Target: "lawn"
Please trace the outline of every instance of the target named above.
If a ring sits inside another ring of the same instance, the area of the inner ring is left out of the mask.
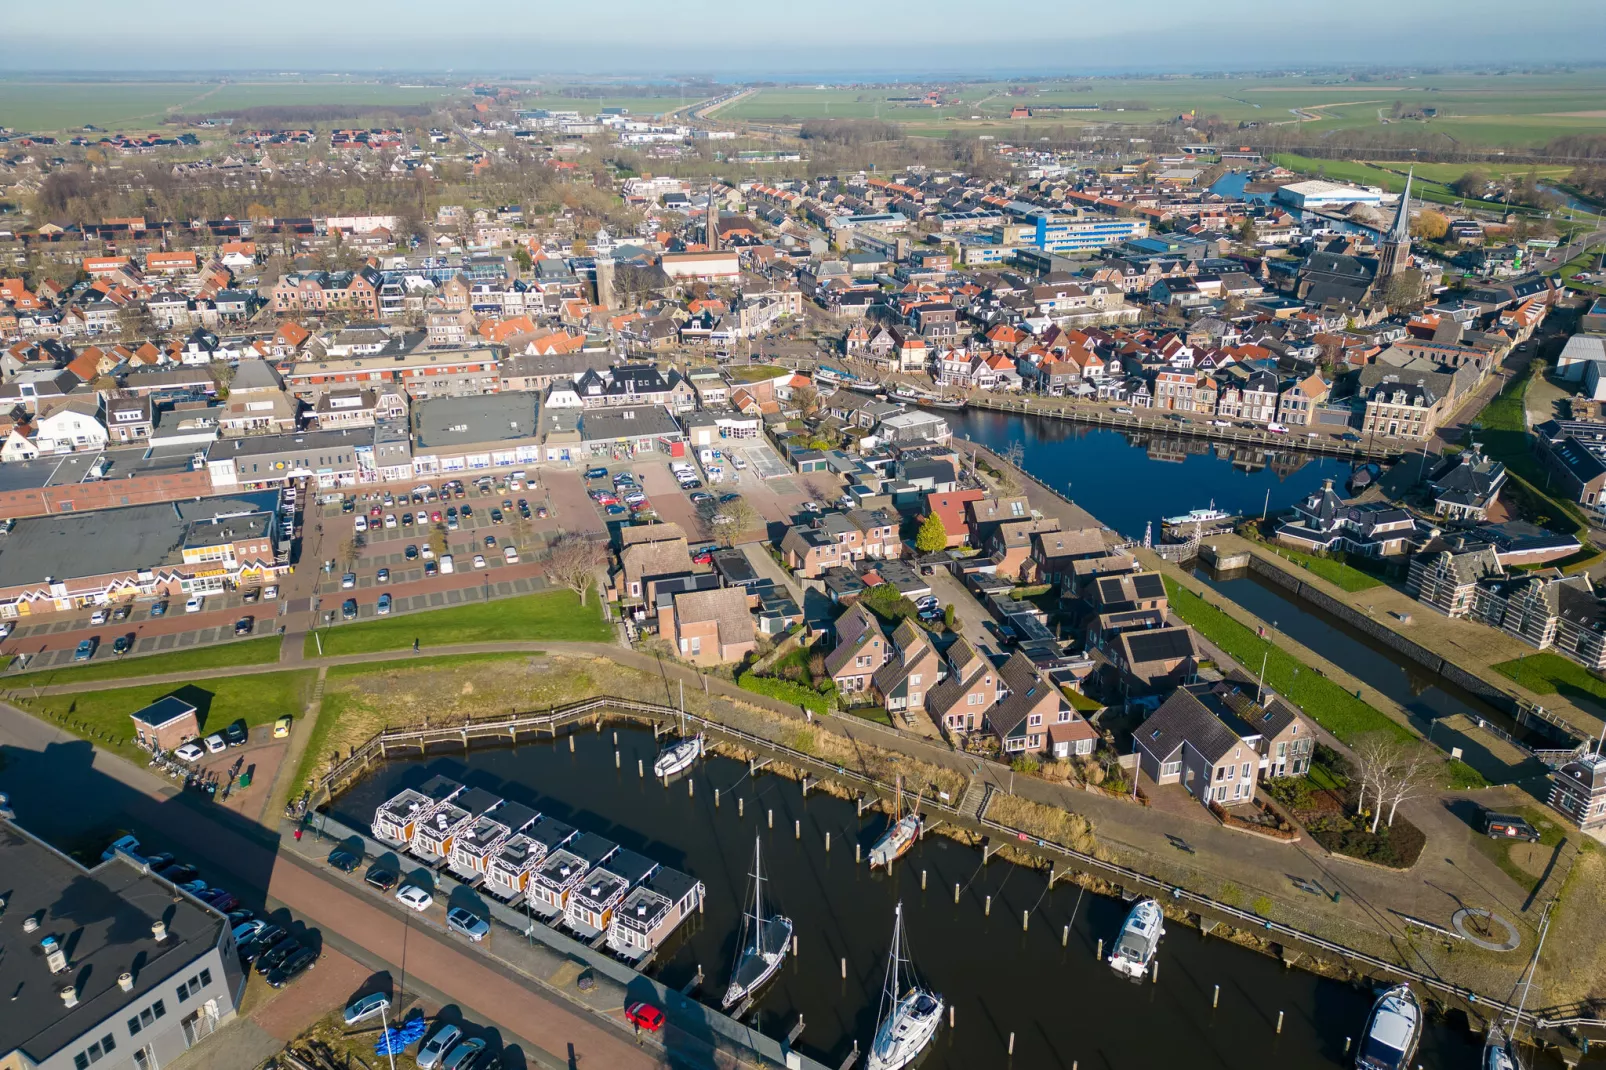
[[[1474,830],[1473,841],[1479,851],[1483,853],[1524,890],[1531,892],[1538,886],[1557,847],[1564,839],[1564,830],[1553,812],[1530,806],[1523,806],[1500,811],[1524,817],[1539,831],[1541,838],[1537,844],[1492,838],[1482,833],[1480,826]]]
[[[1416,738],[1409,730],[1345,689],[1314,671],[1272,643],[1256,636],[1253,631],[1167,576],[1165,580],[1171,611],[1244,666],[1257,670],[1265,658],[1265,684],[1290,701],[1336,737],[1347,744],[1368,733],[1383,732],[1405,740]]]
[[[733,378],[747,382],[752,382],[771,379],[787,372],[789,369],[776,366],[764,365],[747,365],[745,366],[734,366],[728,369]]]
[[[1272,547],[1267,545],[1267,549],[1348,592],[1354,593],[1382,586],[1382,581],[1348,564],[1339,558],[1319,556],[1284,547]]]
[[[87,663],[73,664],[4,676],[8,685],[49,687],[53,685],[190,672],[207,669],[260,665],[278,662],[281,642],[277,635],[197,647],[193,649],[119,658],[110,655]]]
[[[242,717],[249,727],[267,724],[286,714],[299,717],[304,709],[317,673],[308,669],[205,680],[195,684],[126,687],[74,694],[20,697],[14,701],[25,709],[132,761],[145,762],[145,752],[132,742],[130,714],[160,698],[173,694],[197,707],[202,733],[214,732]]]
[[[1583,697],[1596,702],[1606,702],[1606,681],[1588,671],[1581,665],[1561,655],[1549,652],[1538,652],[1493,665],[1494,669],[1536,694],[1559,694],[1570,699]]]
[[[602,619],[598,598],[593,594],[583,608],[573,592],[563,589],[516,597],[334,626],[320,630],[323,657],[411,648],[415,638],[426,646],[538,640],[608,642],[613,638],[613,628]],[[306,657],[317,658],[319,649],[311,633],[306,638]]]

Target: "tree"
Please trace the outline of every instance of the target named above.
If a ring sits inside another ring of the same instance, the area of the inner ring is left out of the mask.
[[[1439,764],[1438,756],[1429,745],[1414,741],[1406,741],[1385,732],[1360,737],[1353,749],[1352,765],[1358,789],[1356,799],[1357,814],[1370,816],[1369,831],[1375,834],[1387,813],[1386,823],[1391,826],[1399,805],[1421,796],[1432,787]]]
[[[443,522],[433,525],[428,541],[430,546],[437,557],[443,556],[448,551],[448,539],[447,530]]]
[[[552,542],[545,555],[546,573],[578,595],[582,606],[586,604],[588,592],[595,580],[597,571],[607,563],[607,552],[605,544],[580,534],[564,533]]]
[[[1240,226],[1238,234],[1239,240],[1244,246],[1254,246],[1258,240],[1258,235],[1252,218],[1246,217]]]
[[[745,498],[739,497],[729,502],[722,503],[709,519],[708,528],[710,537],[726,547],[733,545],[740,536],[757,526],[761,520],[760,514]]]
[[[1474,169],[1466,172],[1459,178],[1450,184],[1452,189],[1460,196],[1464,198],[1481,198],[1484,194],[1489,183],[1489,176],[1481,170]]]
[[[1419,269],[1409,268],[1385,279],[1382,297],[1388,307],[1396,310],[1413,308],[1421,304],[1424,285],[1423,274]]]
[[[915,546],[921,553],[937,553],[947,548],[948,533],[940,516],[933,510],[923,521],[916,535]]]
[[[806,416],[818,405],[819,397],[818,391],[813,386],[802,386],[793,389],[791,399],[803,415]]]
[[[521,272],[530,272],[533,263],[529,252],[527,248],[523,246],[519,246],[515,248],[514,257],[520,268]]]
[[[360,552],[364,544],[360,536],[354,535],[341,544],[341,559],[348,570],[356,563],[360,556]]]
[[[1448,232],[1449,219],[1437,210],[1424,209],[1412,220],[1411,229],[1413,235],[1431,241],[1441,240]]]

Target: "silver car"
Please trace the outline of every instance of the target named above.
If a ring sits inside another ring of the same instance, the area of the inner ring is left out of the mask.
[[[439,1065],[444,1055],[462,1036],[462,1030],[456,1025],[448,1024],[443,1027],[421,1046],[415,1060],[418,1070],[432,1070]]]

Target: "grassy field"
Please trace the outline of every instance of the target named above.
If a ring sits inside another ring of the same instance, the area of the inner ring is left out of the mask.
[[[1353,593],[1382,586],[1382,581],[1340,560],[1319,556],[1280,546],[1272,547],[1268,545],[1267,549],[1348,592]]]
[[[317,82],[212,83],[204,82],[40,82],[0,80],[0,126],[39,132],[61,132],[92,124],[107,130],[135,131],[157,128],[165,117],[174,113],[198,114],[270,105],[365,105],[382,106],[431,103],[459,93],[455,88],[407,88],[383,83]]]
[[[1531,806],[1525,806],[1502,812],[1513,813],[1526,819],[1540,832],[1540,841],[1536,844],[1493,839],[1481,833],[1481,826],[1473,841],[1479,851],[1484,854],[1525,891],[1532,892],[1545,872],[1546,865],[1564,836],[1563,829],[1554,812]]]
[[[266,664],[278,661],[281,641],[277,636],[264,637],[150,655],[120,658],[110,656],[84,664],[62,666],[5,676],[8,686],[36,686],[45,687],[62,684],[189,672],[205,669]]]
[[[1321,78],[1119,78],[1040,83],[1019,87],[993,82],[837,87],[789,86],[764,89],[720,112],[724,118],[762,121],[826,118],[875,118],[907,125],[911,132],[930,133],[985,124],[1023,130],[1099,122],[1153,123],[1187,113],[1266,125],[1299,123],[1314,143],[1335,130],[1382,128],[1397,101],[1406,108],[1437,108],[1437,119],[1388,123],[1403,134],[1442,142],[1445,148],[1471,143],[1533,147],[1560,135],[1598,131],[1606,108],[1606,72],[1590,70],[1581,72],[1503,75],[1433,74],[1378,81],[1331,83]],[[896,97],[921,97],[934,88],[946,103],[937,109],[892,101]],[[1123,111],[1056,111],[1054,105],[1123,105]],[[1019,104],[1036,110],[1031,120],[1011,120],[1008,113]]]
[[[589,597],[585,608],[569,590],[555,590],[519,597],[375,619],[361,623],[345,624],[319,631],[324,657],[410,648],[416,637],[425,647],[452,644],[541,640],[608,642],[613,638],[612,628],[602,618],[597,597]],[[318,657],[318,645],[310,633],[305,642],[306,657]]]
[[[298,717],[305,708],[316,673],[310,669],[207,680],[195,684],[125,687],[77,694],[44,696],[36,699],[24,696],[17,701],[23,708],[124,757],[143,763],[145,753],[132,742],[130,713],[160,698],[173,694],[197,707],[203,734],[216,731],[242,717],[250,727],[269,723],[286,714]]]
[[[1559,694],[1569,698],[1582,697],[1595,702],[1606,702],[1606,681],[1592,674],[1581,665],[1561,655],[1549,652],[1536,652],[1527,656],[1492,665],[1494,669],[1536,694]]]
[[[1265,684],[1292,702],[1341,741],[1348,743],[1368,733],[1383,732],[1404,740],[1415,738],[1412,733],[1377,709],[1311,669],[1268,640],[1261,639],[1247,627],[1168,577],[1165,581],[1172,612],[1244,666],[1259,667],[1265,658]]]

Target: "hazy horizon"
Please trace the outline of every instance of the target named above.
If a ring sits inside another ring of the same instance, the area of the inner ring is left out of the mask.
[[[1451,67],[1469,65],[1595,63],[1606,34],[1606,5],[1594,0],[1560,0],[1546,7],[1543,21],[1561,31],[1554,36],[1532,33],[1532,23],[1497,0],[1351,0],[1337,24],[1327,8],[1265,4],[1259,0],[1222,0],[1208,7],[1174,0],[1151,0],[1138,21],[1124,8],[1050,0],[997,0],[984,10],[947,0],[927,2],[916,25],[905,11],[834,0],[818,0],[805,11],[724,0],[690,0],[674,6],[643,0],[617,0],[600,20],[589,6],[531,8],[514,0],[484,0],[469,13],[415,0],[355,0],[342,5],[283,0],[270,11],[174,0],[128,5],[102,0],[65,0],[55,5],[19,5],[7,18],[12,80],[20,74],[304,72],[497,74],[506,77],[561,75],[650,78],[698,75],[743,81],[827,78],[881,81],[912,77],[1212,72],[1367,65]],[[100,67],[85,63],[90,55],[108,58]]]

